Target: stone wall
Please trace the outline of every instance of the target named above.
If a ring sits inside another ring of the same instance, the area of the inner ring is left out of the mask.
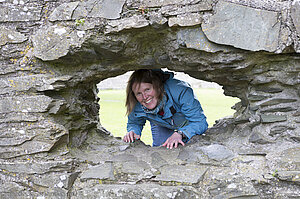
[[[0,143],[0,198],[191,198],[300,198],[300,164],[300,74],[300,2],[296,0],[229,0],[225,1],[209,0],[100,0],[75,1],[67,0],[0,0]],[[139,68],[167,68],[171,70],[184,72],[196,78],[221,84],[226,95],[240,98],[241,102],[235,105],[235,117],[220,120],[203,135],[194,137],[187,146],[171,150],[149,147],[139,142],[128,144],[110,135],[100,124],[96,84],[102,80]]]

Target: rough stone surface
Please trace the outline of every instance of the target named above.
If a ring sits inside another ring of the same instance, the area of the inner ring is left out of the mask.
[[[281,23],[278,19],[278,13],[269,11],[260,10],[247,7],[223,1],[219,1],[216,10],[216,14],[209,18],[207,23],[203,23],[203,30],[206,35],[208,39],[214,42],[222,44],[231,45],[235,47],[253,51],[265,50],[266,51],[273,52],[277,49],[279,32]]]
[[[298,36],[300,36],[300,18],[299,14],[300,10],[300,2],[298,1],[293,1],[291,11],[291,16],[295,27],[297,31]]]
[[[177,39],[180,44],[180,45],[184,46],[188,48],[205,51],[209,52],[213,52],[224,51],[224,52],[229,51],[229,48],[221,45],[216,44],[212,42],[210,42],[204,34],[201,28],[192,28],[188,29],[181,29],[181,30],[177,32]]]
[[[130,0],[46,1],[0,0],[0,199],[19,198],[208,198],[300,198],[300,161],[300,66],[299,51],[300,47],[299,32],[299,1],[232,0],[222,1],[198,0]],[[219,83],[223,87],[225,95],[237,97],[242,100],[233,107],[236,111],[232,117],[220,119],[203,135],[194,137],[185,146],[170,150],[162,147],[153,148],[141,142],[125,143],[120,138],[115,138],[100,124],[97,86],[101,80],[119,75],[138,68],[167,68],[171,70],[184,72],[198,79]]]
[[[8,43],[21,43],[27,40],[27,37],[24,35],[16,31],[9,29],[8,29],[4,27],[0,27],[0,46],[4,45]]]

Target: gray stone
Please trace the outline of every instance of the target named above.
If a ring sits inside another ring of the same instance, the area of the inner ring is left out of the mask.
[[[235,47],[247,50],[257,51],[262,50],[273,52],[277,49],[279,35],[280,23],[278,20],[278,13],[276,12],[255,9],[223,1],[218,1],[216,8],[216,14],[210,17],[207,23],[202,24],[202,26],[204,33],[208,38],[210,40],[216,43],[221,44],[231,45]]]
[[[267,114],[263,114],[262,113],[261,118],[262,123],[269,123],[280,122],[285,121],[287,120],[287,116],[285,115],[281,115]]]
[[[39,30],[33,37],[34,55],[35,56],[45,61],[50,60],[54,60],[64,56],[69,52],[69,48],[72,46],[80,46],[82,42],[76,31],[71,31],[69,28],[55,25],[48,28],[44,28]]]
[[[177,40],[180,45],[188,48],[205,51],[208,52],[215,52],[222,51],[226,52],[229,51],[230,48],[225,47],[214,43],[209,41],[204,34],[201,28],[188,28],[184,29],[180,29],[177,33]]]
[[[108,19],[116,19],[120,18],[120,14],[122,11],[123,6],[125,2],[125,0],[103,0],[101,1],[96,1],[92,2],[93,6],[88,16],[91,17],[102,17]]]
[[[137,161],[137,157],[133,155],[129,154],[125,154],[121,155],[117,155],[112,158],[113,161],[118,162],[133,161]]]
[[[269,97],[269,96],[254,94],[250,94],[248,97],[249,100],[254,101],[260,101],[265,99]]]
[[[278,166],[279,166],[278,170],[285,170],[288,168],[290,168],[295,171],[300,171],[300,148],[298,147],[294,147],[290,148],[281,152],[281,153],[278,160],[279,164]]]
[[[48,109],[48,107],[52,101],[52,98],[46,96],[40,95],[42,96],[28,96],[27,98],[19,96],[17,97],[7,97],[0,100],[0,112],[2,113],[21,112],[25,113],[32,112],[30,113],[46,112]]]
[[[200,148],[203,152],[205,154],[211,159],[215,160],[216,161],[222,161],[226,159],[230,159],[234,157],[234,155],[232,151],[226,147],[222,145],[216,144],[212,144],[212,145],[201,147]]]
[[[8,43],[21,43],[27,40],[27,37],[24,35],[14,30],[12,30],[8,28],[4,27],[0,27],[0,46],[4,45]]]
[[[39,91],[51,90],[58,89],[57,81],[61,80],[60,84],[62,84],[62,81],[63,77],[59,78],[54,78],[44,74],[39,74],[35,75],[31,75],[18,77],[13,77],[6,79],[0,80],[0,94],[6,94],[15,91],[24,91],[22,92],[28,91],[31,89],[35,89]]]
[[[7,22],[26,21],[37,21],[41,19],[42,13],[42,7],[43,6],[32,3],[26,3],[26,5],[14,5],[10,4],[2,5],[0,3],[0,22]]]
[[[158,168],[168,164],[166,160],[164,160],[158,152],[155,152],[151,154],[151,165],[156,168]]]
[[[300,183],[300,171],[280,171],[276,172],[277,176],[280,180],[288,181],[291,182]]]
[[[300,35],[300,14],[299,16],[300,10],[300,2],[295,0],[296,1],[293,1],[291,9],[291,17],[293,21],[294,25],[296,28],[298,35],[299,37]]]
[[[74,164],[74,160],[69,159],[67,160],[53,161],[41,162],[32,164],[31,162],[19,162],[9,163],[1,162],[0,164],[0,168],[9,172],[16,173],[35,174],[44,174],[50,172],[54,172],[69,171],[73,168]]]
[[[141,16],[133,15],[135,16],[129,17],[131,18],[126,18],[118,20],[109,21],[108,24],[109,25],[106,31],[107,33],[114,32],[119,32],[126,29],[139,28],[145,27],[149,25],[149,24],[148,20]]]
[[[277,108],[268,108],[261,110],[261,113],[280,112],[288,112],[295,111],[296,109],[292,107],[279,107]]]
[[[249,138],[249,142],[260,144],[267,144],[272,142],[260,133],[254,131],[250,136]]]
[[[146,183],[145,184],[129,185],[111,185],[97,184],[93,186],[87,187],[87,186],[76,188],[76,191],[71,191],[71,198],[78,199],[87,198],[91,199],[104,198],[148,198],[159,199],[182,198],[199,198],[199,193],[195,188],[184,186],[162,186],[154,184]]]
[[[97,179],[104,180],[114,180],[113,168],[111,163],[105,163],[103,164],[91,167],[88,170],[84,171],[80,177],[81,180]]]
[[[265,101],[261,103],[260,102],[260,106],[270,106],[279,104],[283,103],[287,103],[296,102],[297,100],[298,99],[294,99],[280,98],[272,98],[270,99]]]
[[[279,126],[275,126],[270,129],[270,133],[268,133],[272,136],[279,134],[281,134],[290,129],[288,126],[284,126],[280,125]]]
[[[72,19],[72,15],[77,6],[78,6],[79,2],[72,2],[70,3],[64,3],[59,6],[50,14],[49,19],[51,21],[57,21],[70,20]]]
[[[160,173],[155,179],[155,180],[162,181],[171,182],[173,181],[181,183],[191,184],[195,184],[201,181],[204,175],[207,170],[207,167],[200,166],[196,165],[168,165],[164,166],[159,169]]]
[[[150,166],[145,162],[143,161],[140,161],[136,162],[126,162],[122,163],[122,167],[121,169],[123,173],[130,174],[141,174],[146,172],[144,171],[150,170]]]
[[[194,13],[203,11],[207,11],[212,9],[212,2],[210,1],[201,1],[196,4],[181,6],[171,5],[163,6],[161,9],[162,14],[165,16],[171,16],[184,14],[189,13]]]
[[[186,0],[152,0],[141,0],[140,2],[140,6],[143,7],[158,7],[172,5],[184,5],[195,4],[199,4],[203,6],[204,7],[210,7],[212,2],[211,0],[202,1]]]
[[[168,24],[170,27],[177,26],[192,26],[197,25],[202,23],[203,19],[202,20],[202,15],[198,13],[188,13],[190,14],[179,15],[175,17],[170,17],[168,23]]]

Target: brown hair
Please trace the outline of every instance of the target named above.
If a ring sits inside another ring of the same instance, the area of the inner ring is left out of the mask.
[[[135,83],[139,85],[139,84],[144,83],[149,83],[153,85],[153,87],[156,91],[157,92],[159,101],[161,101],[163,97],[164,91],[164,82],[163,73],[160,71],[155,71],[148,69],[141,69],[134,71],[132,75],[131,75],[127,84],[126,93],[126,106],[127,110],[126,114],[129,115],[133,110],[137,102],[137,100],[134,93],[132,89],[133,84]]]

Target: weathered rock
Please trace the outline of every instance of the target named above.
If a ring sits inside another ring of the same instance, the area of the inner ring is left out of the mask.
[[[26,21],[37,21],[41,19],[42,15],[42,7],[43,6],[32,3],[26,3],[26,6],[24,1],[20,1],[20,2],[15,1],[13,4],[9,3],[4,4],[0,5],[0,22],[7,22]]]
[[[229,158],[233,158],[234,156],[233,152],[226,147],[221,145],[216,144],[212,144],[214,145],[211,145],[199,148],[209,157],[209,158],[217,161],[221,161]]]
[[[52,21],[57,21],[70,20],[72,19],[72,15],[74,11],[79,4],[79,2],[73,2],[69,3],[64,3],[59,6],[53,11],[49,17],[49,20]]]
[[[216,14],[215,14],[209,18],[208,22],[203,24],[202,26],[204,33],[208,38],[210,40],[216,43],[222,44],[231,45],[235,47],[247,50],[257,51],[262,50],[273,52],[277,49],[279,32],[280,28],[280,21],[278,21],[278,13],[274,12],[255,9],[223,1],[219,1],[216,7]]]
[[[177,39],[180,45],[185,47],[194,49],[198,50],[202,50],[208,52],[215,52],[222,51],[226,52],[229,51],[230,48],[225,47],[214,43],[209,41],[203,33],[202,29],[200,28],[188,28],[186,29],[180,29],[177,33]]]
[[[18,32],[4,27],[0,27],[0,46],[4,45],[8,43],[21,43],[27,40],[27,37],[24,35]]]
[[[2,113],[21,112],[26,113],[31,112],[35,113],[40,112],[46,112],[48,107],[52,101],[53,100],[49,97],[41,95],[42,96],[29,96],[26,98],[20,96],[16,97],[7,97],[2,99],[0,103],[0,112]]]
[[[203,177],[207,169],[206,167],[193,165],[167,165],[160,168],[160,174],[154,179],[156,180],[166,182],[176,182],[186,184],[195,184],[199,182]]]
[[[98,1],[94,1],[92,9],[89,15],[91,17],[103,17],[109,19],[115,19],[120,18],[120,14],[122,10],[122,8],[125,2],[125,0],[104,0],[100,2]]]
[[[106,163],[98,166],[90,167],[87,171],[83,172],[81,176],[80,177],[81,180],[95,179],[106,180],[114,180],[113,169],[113,168],[111,163]]]
[[[196,4],[187,5],[181,6],[167,5],[162,7],[161,11],[163,15],[168,16],[180,15],[182,14],[193,13],[198,12],[211,10],[212,8],[212,2],[210,1],[202,1]]]
[[[199,194],[197,190],[186,186],[160,186],[151,184],[133,185],[101,185],[97,184],[93,186],[85,189],[79,190],[71,194],[71,197],[75,199],[85,198],[85,197],[93,199],[104,197],[105,198],[127,198],[125,197],[132,198],[159,198],[166,199],[179,197],[180,198],[200,198]]]
[[[192,14],[178,15],[179,16],[169,18],[168,24],[170,27],[177,26],[192,26],[197,25],[202,23],[202,18],[201,14],[195,13],[190,13]]]
[[[33,37],[33,45],[35,46],[34,51],[34,55],[39,58],[45,61],[50,60],[54,60],[64,56],[69,52],[71,46],[76,47],[80,46],[82,42],[83,41],[80,41],[81,34],[79,34],[79,31],[73,31],[71,30],[67,27],[59,26],[55,25],[48,28],[42,29],[39,30]]]
[[[138,28],[140,28],[145,27],[149,25],[149,23],[144,17],[140,16],[133,16],[133,17],[122,19],[121,19],[118,21],[112,21],[108,22],[109,27],[108,25],[107,33],[114,32],[119,32],[125,29]]]
[[[300,10],[300,2],[298,1],[293,1],[291,11],[291,16],[295,27],[297,31],[298,36],[300,36],[300,18],[299,14]]]
[[[262,114],[261,117],[262,123],[272,123],[277,122],[286,121],[287,119],[286,115],[276,115],[266,114]]]

